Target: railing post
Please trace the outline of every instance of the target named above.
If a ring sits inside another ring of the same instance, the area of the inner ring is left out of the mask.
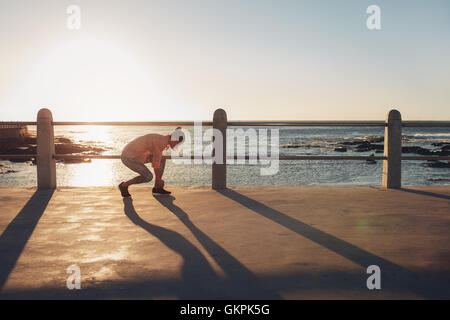
[[[44,108],[39,110],[37,117],[37,181],[38,189],[56,189],[56,163],[54,157],[55,153],[53,121],[51,110]]]
[[[213,121],[213,128],[218,130],[222,133],[223,140],[222,151],[223,149],[222,158],[222,163],[220,164],[214,162],[212,165],[212,189],[216,190],[225,189],[227,185],[226,180],[226,149],[227,151],[226,144],[227,118],[226,112],[222,109],[218,109],[214,112]]]
[[[396,110],[391,110],[387,115],[386,120],[387,126],[385,127],[384,148],[384,155],[387,159],[383,161],[383,165],[382,186],[385,188],[401,188],[401,167],[402,145],[402,121],[400,112]]]

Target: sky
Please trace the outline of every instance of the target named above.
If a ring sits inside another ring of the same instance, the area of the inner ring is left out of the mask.
[[[116,121],[211,120],[215,109],[224,108],[231,120],[384,120],[389,109],[398,108],[405,120],[450,120],[450,0],[340,0],[272,0],[178,0],[155,1],[119,0],[52,0],[0,0],[0,120],[34,121],[39,108],[46,107],[52,110],[55,121]],[[366,11],[369,5],[378,5],[381,11],[381,30],[369,30],[365,22],[370,15]],[[66,21],[74,16],[66,11],[71,4],[80,7],[80,29],[70,30]]]

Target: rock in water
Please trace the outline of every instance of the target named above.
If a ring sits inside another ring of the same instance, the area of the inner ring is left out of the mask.
[[[424,163],[421,165],[425,167],[440,168],[450,168],[450,162],[434,161],[430,161],[430,162]]]
[[[342,146],[337,146],[339,147],[335,147],[334,150],[334,151],[339,152],[347,152],[347,148]]]

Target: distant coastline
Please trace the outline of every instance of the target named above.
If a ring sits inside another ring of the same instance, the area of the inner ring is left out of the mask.
[[[4,125],[0,124],[0,155],[30,155],[30,158],[13,158],[8,160],[11,162],[25,162],[32,161],[32,164],[35,164],[35,159],[31,156],[36,154],[36,136],[31,134],[26,125]],[[57,154],[82,155],[97,155],[107,150],[107,149],[96,145],[76,143],[70,138],[61,136],[55,136],[55,150]],[[90,160],[82,160],[63,160],[66,162],[77,163],[90,162]]]

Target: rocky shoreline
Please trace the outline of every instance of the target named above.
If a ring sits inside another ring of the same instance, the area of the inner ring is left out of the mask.
[[[327,146],[315,143],[293,143],[280,146],[283,148],[333,148],[334,152],[344,153],[348,151],[359,152],[367,152],[384,153],[384,137],[376,136],[371,136],[373,137],[358,138],[346,140],[347,141],[335,142],[327,145]],[[431,145],[439,148],[434,150],[418,146],[402,146],[402,154],[415,154],[425,156],[450,156],[450,142],[433,142]],[[442,168],[450,168],[450,161],[445,162],[433,160],[429,160],[421,165],[425,167]]]
[[[347,141],[336,147],[334,151],[343,152],[342,148],[346,150],[346,146],[354,146],[353,151],[356,152],[363,152],[374,151],[377,153],[384,153],[384,144],[375,143],[370,141],[365,141],[355,140],[353,141]],[[407,154],[414,154],[428,156],[446,156],[450,155],[450,144],[436,143],[435,146],[437,145],[441,147],[440,150],[433,150],[425,148],[418,146],[402,146],[402,153]]]
[[[375,137],[358,138],[332,143],[331,146],[337,152],[346,152],[350,150],[357,152],[367,152],[374,151],[377,153],[383,153],[384,149],[384,137],[373,136]],[[411,153],[420,155],[435,156],[448,156],[450,153],[450,142],[435,142],[430,144],[436,147],[440,147],[440,150],[433,150],[418,146],[402,146],[402,153]],[[322,148],[327,146],[323,145],[310,143],[292,143],[290,144],[282,145],[281,148]]]
[[[37,153],[36,137],[26,136],[19,140],[9,140],[0,144],[0,154],[5,155],[30,155],[29,159],[21,157],[8,159],[11,162],[30,162],[35,165],[35,156],[31,156]],[[71,155],[99,155],[108,150],[107,148],[100,146],[77,143],[65,137],[55,137],[55,150],[56,154]],[[64,159],[57,162],[70,163],[82,163],[91,162],[91,159]]]

